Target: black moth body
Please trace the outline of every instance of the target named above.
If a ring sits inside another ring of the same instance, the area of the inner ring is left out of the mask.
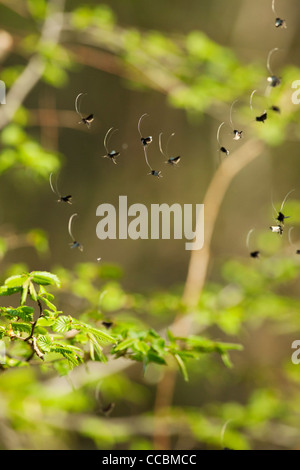
[[[71,247],[71,249],[77,248],[81,251],[83,251],[83,246],[78,242],[74,240],[70,245]]]
[[[81,119],[80,123],[82,123],[86,125],[87,125],[88,129],[90,127],[92,122],[93,122],[94,118],[94,116],[95,115],[91,114],[90,115]]]
[[[149,145],[152,141],[152,136],[149,136],[145,138],[143,137],[141,137],[141,141],[143,146],[145,146]]]
[[[267,80],[269,83],[271,87],[275,87],[280,85],[281,83],[281,79],[278,77],[274,75],[267,77]]]
[[[69,204],[72,204],[71,200],[72,196],[73,195],[68,195],[66,196],[61,196],[59,200],[57,201],[60,202],[65,202]]]
[[[229,150],[227,149],[223,146],[219,148],[221,149],[219,150],[223,153],[225,153],[228,157],[229,153]]]
[[[116,157],[118,157],[120,154],[121,153],[114,150],[112,151],[111,152],[107,154],[107,157],[111,159],[115,165],[116,163],[117,165],[116,159],[115,161]]]
[[[269,108],[275,112],[280,113],[281,111],[279,107],[275,105],[273,105]]]
[[[279,210],[278,215],[276,219],[281,225],[281,222],[284,226],[284,221],[285,219],[290,217],[291,216],[286,216],[281,212]]]
[[[287,26],[286,27],[286,22],[285,20],[278,17],[275,20],[275,27],[278,28],[286,28]]]
[[[256,121],[259,122],[260,122],[264,123],[267,118],[267,112],[265,112],[261,115],[256,117]]]
[[[260,252],[261,251],[254,251],[250,253],[250,257],[255,258],[259,258]]]
[[[152,175],[158,177],[158,178],[162,177],[161,172],[161,171],[152,170],[149,174],[148,172],[148,175]]]
[[[181,157],[179,156],[175,157],[171,157],[167,160],[166,164],[167,163],[171,165],[177,165],[180,161]]]
[[[234,136],[233,138],[234,140],[238,140],[242,138],[242,135],[243,131],[234,130],[233,132]]]

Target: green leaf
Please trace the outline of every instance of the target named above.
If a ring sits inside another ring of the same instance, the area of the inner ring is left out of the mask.
[[[50,327],[54,324],[56,320],[52,318],[48,318],[43,317],[39,318],[37,322],[37,326],[46,327]]]
[[[136,341],[136,339],[134,338],[130,338],[123,341],[116,346],[114,348],[114,352],[123,351],[133,346]]]
[[[18,317],[22,319],[24,321],[31,322],[33,319],[33,315],[34,309],[31,307],[26,306],[22,306],[15,309],[13,308],[7,308],[6,307],[5,312],[12,317]]]
[[[56,320],[52,327],[53,331],[55,331],[59,333],[64,333],[68,331],[73,328],[75,328],[72,322],[74,320],[69,316],[59,316]]]
[[[7,296],[12,295],[21,291],[22,289],[21,285],[20,287],[9,288],[5,286],[1,286],[0,289],[0,296]]]
[[[35,290],[34,286],[31,281],[29,284],[29,290],[30,296],[33,301],[37,301],[37,294]]]
[[[98,340],[105,343],[115,343],[116,340],[112,336],[105,332],[96,328],[92,327],[89,325],[83,322],[81,322],[75,319],[73,319],[73,328],[86,333],[92,334],[97,337]]]
[[[33,282],[40,285],[55,285],[59,288],[61,284],[59,278],[55,275],[51,273],[43,271],[35,271],[30,273],[30,276]]]
[[[11,288],[23,286],[23,285],[27,278],[28,280],[29,275],[28,273],[25,274],[12,276],[7,279],[6,278],[5,285],[6,287]]]
[[[21,305],[24,305],[26,302],[28,293],[28,289],[30,282],[28,278],[24,283],[22,289],[21,301]]]
[[[15,322],[11,322],[11,326],[14,332],[24,332],[28,334],[31,334],[31,330],[32,328],[30,324],[26,323]]]
[[[162,365],[166,365],[166,362],[164,358],[150,350],[147,355],[147,361],[150,362],[156,363]]]
[[[38,299],[46,304],[47,307],[51,310],[55,312],[57,311],[57,309],[55,305],[49,301],[46,297],[38,295]]]
[[[53,345],[53,343],[50,336],[48,335],[42,335],[38,337],[37,342],[40,349],[44,352],[50,352]]]
[[[174,358],[175,358],[178,364],[182,374],[185,381],[187,381],[189,380],[187,371],[186,366],[183,360],[180,356],[179,354],[174,354]]]

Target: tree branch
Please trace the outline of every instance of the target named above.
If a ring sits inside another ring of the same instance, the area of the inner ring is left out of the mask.
[[[0,129],[10,122],[16,112],[27,96],[38,82],[42,76],[45,68],[45,64],[39,53],[36,53],[29,61],[27,65],[19,77],[10,89],[6,98],[6,104],[0,107]],[[48,2],[48,9],[49,15],[47,14],[42,30],[40,41],[40,45],[46,42],[58,43],[63,25],[63,15],[62,11],[64,7],[65,0],[53,0]]]

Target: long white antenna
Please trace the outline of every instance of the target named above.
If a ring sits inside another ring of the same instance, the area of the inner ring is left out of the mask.
[[[162,131],[159,135],[159,148],[162,155],[167,158],[167,157],[163,151],[162,148],[161,141]]]
[[[219,126],[217,132],[217,140],[219,145],[221,146],[221,144],[219,138],[220,130],[223,125],[224,125],[224,122],[222,122]]]
[[[275,211],[275,212],[278,217],[278,212],[276,208],[275,207],[273,200],[273,196],[271,196],[271,200],[273,211]],[[274,216],[274,213],[273,216],[273,218],[276,223],[276,221],[277,220]]]
[[[252,102],[254,94],[256,91],[257,90],[253,90],[252,94],[251,92],[250,101],[250,108],[252,112],[253,110]]]
[[[238,100],[237,98],[232,104],[230,110],[230,121],[232,129],[234,128],[232,120],[232,110],[234,105]]]
[[[72,221],[74,217],[78,215],[79,214],[75,213],[70,217],[68,227],[68,231],[73,241],[75,241],[75,240],[72,233],[71,228]]]
[[[142,137],[141,131],[140,130],[140,126],[141,120],[142,120],[144,116],[148,116],[147,112],[146,114],[145,112],[140,118],[138,122],[138,131],[141,137]]]
[[[166,145],[166,152],[163,152],[162,148],[161,137],[163,133],[161,132],[159,135],[159,147],[160,151],[165,158],[169,159],[168,148],[170,140],[175,134],[176,133],[172,133],[169,137]]]
[[[294,228],[295,227],[290,227],[288,233],[288,238],[290,246],[294,247],[295,246],[292,242],[291,237],[291,233]]]
[[[52,192],[60,197],[59,190],[58,192],[57,185],[57,180],[56,183],[56,191],[54,188],[52,182],[52,176],[53,174],[52,171],[49,177],[49,181]]]
[[[146,148],[144,145],[144,149],[145,159],[147,164],[151,171],[153,171],[153,170],[148,161],[147,152]]]
[[[294,191],[296,190],[294,189],[293,189],[289,191],[285,197],[283,201],[281,206],[280,211],[282,211],[286,201],[289,195]]]
[[[253,232],[255,229],[253,228],[251,229],[250,229],[247,235],[246,241],[246,245],[249,250],[250,250],[249,244],[250,240],[250,237]]]
[[[223,446],[224,437],[227,426],[229,423],[230,421],[231,423],[232,419],[228,419],[224,424],[221,431],[221,437],[220,435],[221,443],[222,448]]]
[[[275,0],[272,0],[272,9],[273,13],[277,16],[277,14],[275,10]]]
[[[279,48],[275,47],[277,48],[274,48],[269,52],[267,60],[267,68],[270,73],[270,75],[273,75],[273,73],[270,67],[270,61],[271,57],[274,52],[279,50]]]
[[[174,132],[169,136],[166,146],[166,152],[167,158],[169,158],[168,149],[169,144],[171,139],[175,134]]]
[[[78,101],[81,95],[82,96],[88,94],[86,93],[79,93],[76,98],[75,101],[75,109],[77,113],[78,114],[79,114],[82,119],[82,115],[79,108],[78,107]]]
[[[108,143],[110,139],[114,132],[115,132],[119,129],[113,129],[115,130],[109,135],[109,133],[112,131],[113,127],[111,127],[107,132],[104,139],[104,146],[108,155],[109,152],[108,147]],[[108,134],[109,136],[109,138],[108,139]]]

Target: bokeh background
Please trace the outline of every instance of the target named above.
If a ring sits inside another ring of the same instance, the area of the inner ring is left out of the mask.
[[[276,1],[276,9],[287,21],[288,29],[276,29],[270,0],[153,1],[117,0],[104,2],[108,24],[93,26],[93,35],[88,33],[90,25],[85,3],[74,0],[65,3],[65,12],[77,11],[73,30],[66,28],[61,35],[61,43],[72,59],[70,67],[50,56],[54,65],[28,94],[15,121],[16,126],[24,119],[26,132],[46,150],[59,155],[60,167],[46,169],[42,176],[19,161],[1,175],[0,194],[0,220],[1,236],[10,238],[37,228],[47,235],[50,250],[42,252],[21,242],[3,256],[1,263],[2,277],[15,263],[24,265],[30,270],[51,270],[59,267],[72,271],[80,263],[110,263],[122,267],[123,289],[143,294],[183,289],[191,254],[184,249],[184,240],[99,240],[96,236],[96,207],[103,202],[117,204],[119,195],[127,195],[129,205],[138,202],[148,206],[154,203],[203,203],[206,192],[219,164],[217,129],[222,120],[226,122],[222,134],[222,141],[233,150],[242,144],[232,141],[228,124],[230,106],[233,100],[239,100],[234,109],[234,122],[246,129],[244,139],[257,134],[249,108],[249,97],[254,88],[258,90],[252,106],[258,111],[267,104],[264,96],[267,74],[266,62],[269,51],[275,47],[280,49],[271,57],[274,73],[284,77],[284,92],[274,90],[275,96],[283,104],[282,117],[287,125],[283,132],[279,125],[258,136],[267,143],[261,155],[235,177],[224,198],[214,231],[207,279],[212,287],[208,294],[210,306],[219,295],[222,309],[239,295],[233,286],[236,280],[246,285],[253,272],[239,270],[226,263],[248,263],[247,232],[255,226],[262,249],[271,246],[268,274],[277,266],[276,250],[289,256],[291,251],[286,234],[280,244],[267,233],[273,217],[272,200],[278,207],[288,191],[295,188],[289,208],[293,208],[293,242],[299,240],[299,154],[298,105],[291,105],[292,80],[300,79],[299,1]],[[291,340],[298,338],[297,321],[291,321],[284,336],[279,335],[280,326],[270,330],[263,307],[280,312],[280,302],[275,305],[260,298],[262,315],[252,327],[242,326],[238,333],[234,327],[211,328],[218,340],[227,335],[244,344],[245,352],[234,354],[234,368],[229,370],[218,363],[211,372],[209,362],[193,367],[189,384],[179,381],[174,392],[174,404],[179,407],[196,407],[198,411],[205,405],[214,416],[215,402],[246,404],[251,394],[255,418],[274,403],[281,404],[281,385],[284,391],[292,386],[276,366],[282,361],[290,362]],[[0,30],[4,42],[0,78],[11,87],[33,50],[43,22],[33,2],[0,1]],[[164,49],[160,42],[162,36],[179,45],[193,32],[201,32],[225,49],[212,54],[212,68],[197,68],[197,55],[186,62],[167,52],[156,56],[155,47]],[[280,422],[280,411],[274,405],[279,424],[267,434],[266,443],[261,436],[263,428],[256,430],[254,448],[298,447],[297,423]],[[242,405],[232,404],[215,423],[198,416],[198,437],[191,445],[205,448],[220,442],[220,426],[233,416],[242,420]],[[209,76],[230,60],[231,55],[235,55],[240,68],[246,71],[237,87],[234,82],[237,72],[228,67],[224,90],[206,87],[197,97],[195,81],[203,75]],[[132,57],[121,48],[115,28],[137,32],[149,39],[148,50],[145,45]],[[298,264],[294,259],[295,276],[276,286],[295,314],[298,310],[299,289]],[[142,121],[143,133],[154,136],[148,154],[151,167],[163,170],[163,179],[149,177],[137,129],[138,119],[144,112],[150,115]],[[182,157],[178,168],[166,166],[158,148],[158,136],[161,131],[166,139],[173,131],[175,135],[170,142],[170,152]],[[195,96],[180,100],[173,91],[173,74],[168,75],[169,60],[187,86],[194,90]],[[103,137],[110,127],[118,128],[109,145],[122,152],[116,165],[104,158]],[[73,206],[57,204],[47,177],[52,169],[57,178],[60,192],[73,195]],[[73,447],[114,446],[90,435],[86,440],[69,435],[62,446]],[[75,97],[82,92],[88,93],[81,101],[82,114],[95,113],[91,129],[79,124],[74,107]],[[148,382],[149,402],[141,405],[144,411],[154,408],[156,387],[162,375],[153,372]],[[73,233],[84,246],[84,252],[69,249],[68,218],[74,212],[79,213],[73,224]],[[134,405],[120,405],[114,418],[135,414]],[[173,446],[189,448],[189,438],[183,435]],[[156,315],[150,323],[152,327],[162,326]],[[88,1],[89,8],[103,6],[100,2]],[[233,436],[241,447],[248,447],[237,435]],[[212,439],[208,429],[215,424],[217,429]],[[134,446],[147,446],[141,437]],[[246,307],[251,315],[251,292]],[[285,305],[281,307],[285,315],[291,310]],[[114,20],[112,29],[108,26],[111,16]],[[260,284],[262,290],[274,287]],[[210,97],[207,104],[201,93]],[[219,282],[222,290],[213,291]],[[265,421],[273,420],[272,411]],[[1,144],[4,150],[8,135]],[[252,288],[259,285],[254,278]],[[256,402],[250,392],[256,392]],[[62,304],[69,308],[66,298]],[[60,69],[66,70],[61,78]]]

